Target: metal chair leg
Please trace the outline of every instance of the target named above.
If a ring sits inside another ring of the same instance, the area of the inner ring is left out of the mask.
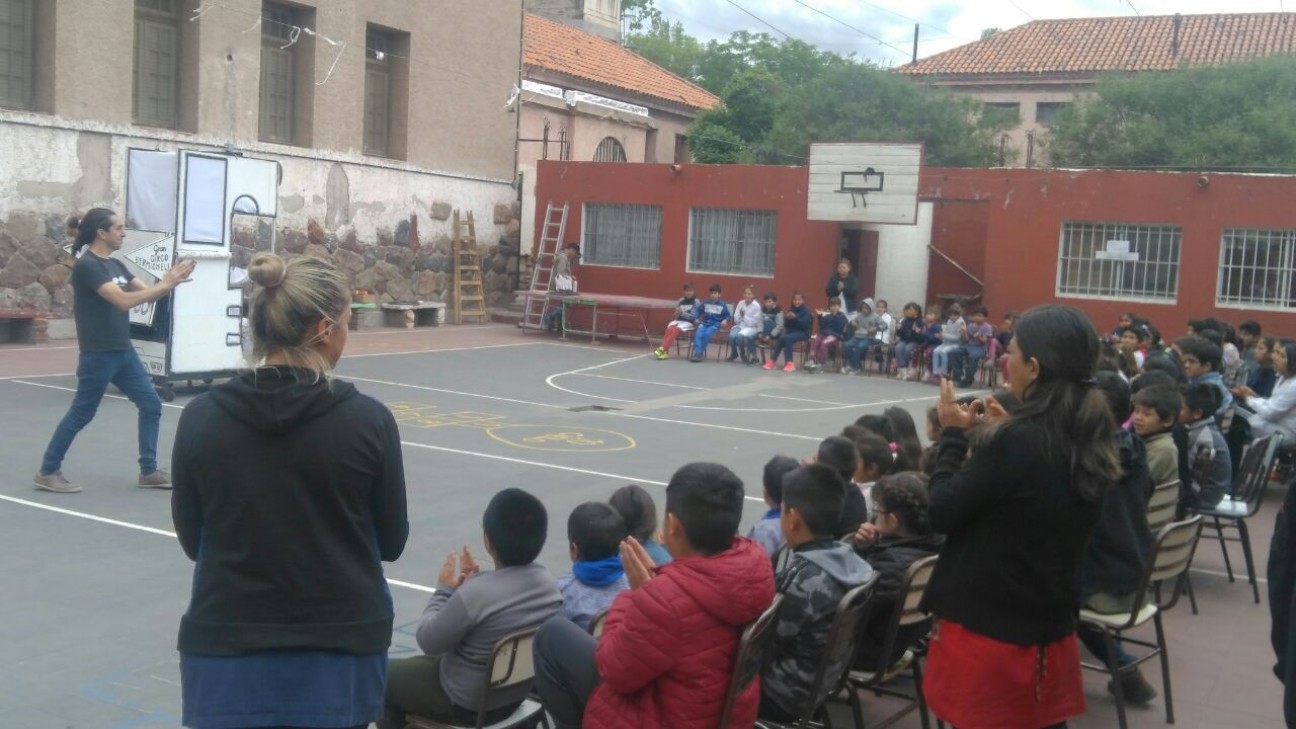
[[[1107,653],[1105,662],[1111,677],[1113,692],[1115,699],[1120,729],[1127,729],[1127,723],[1121,671],[1117,659],[1117,646],[1111,631],[1103,626],[1103,638]]]
[[[913,664],[913,673],[915,688],[915,697],[917,702],[921,725],[922,729],[930,729],[930,713],[924,697],[922,688],[923,678],[921,663],[921,657],[915,657]]]
[[[1170,670],[1166,643],[1161,614],[1159,610],[1154,616],[1154,621],[1157,642],[1162,671],[1163,685],[1166,709],[1167,723],[1174,724],[1174,718]]]
[[[1234,582],[1234,575],[1231,566],[1230,558],[1226,546],[1226,541],[1223,535],[1223,529],[1219,517],[1213,517],[1216,531],[1223,555],[1229,582]]]

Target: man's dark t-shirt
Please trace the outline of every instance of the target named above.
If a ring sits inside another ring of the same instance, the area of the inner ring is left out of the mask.
[[[133,276],[119,260],[102,258],[87,250],[74,264],[71,278],[74,295],[74,312],[81,352],[123,351],[131,349],[128,312],[120,310],[99,294],[98,290],[103,284],[113,282],[126,291]]]

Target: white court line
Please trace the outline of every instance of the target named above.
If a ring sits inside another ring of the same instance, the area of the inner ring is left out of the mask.
[[[40,346],[34,347],[0,348],[0,353],[11,352],[40,351],[52,351],[78,349],[80,346],[72,346],[62,346],[44,347]]]
[[[442,388],[389,381],[346,375],[343,379],[353,381],[396,387],[401,387],[425,391],[492,400],[517,404],[563,410],[569,410],[568,406],[549,403],[542,403],[512,398],[459,391]]]
[[[554,380],[561,377],[579,374],[644,358],[648,355],[636,355],[636,356],[624,358],[604,363],[550,375],[546,378],[545,383],[550,387],[575,396],[585,398],[592,397],[596,399],[625,403],[637,403],[638,401],[592,395],[568,389],[554,384]]]
[[[1189,571],[1197,573],[1226,578],[1228,577],[1227,572],[1223,571],[1192,567]],[[1235,576],[1240,583],[1247,584],[1245,572],[1241,574],[1235,571]],[[1268,579],[1257,576],[1256,580],[1258,584],[1268,584]]]
[[[410,350],[393,352],[360,353],[342,356],[342,360],[388,356],[450,352],[471,351],[501,348],[507,348],[529,346],[542,343],[538,342],[523,342],[517,343],[486,345],[433,349]]]
[[[42,378],[55,377],[74,376],[75,372],[70,373],[36,374],[0,377],[0,381],[4,381]]]

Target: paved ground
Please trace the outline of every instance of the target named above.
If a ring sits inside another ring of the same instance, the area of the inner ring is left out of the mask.
[[[416,651],[410,632],[444,553],[465,544],[480,545],[479,512],[495,489],[518,485],[541,495],[550,509],[551,531],[542,560],[554,573],[566,569],[565,520],[581,501],[604,498],[623,483],[641,483],[659,498],[673,468],[691,460],[717,460],[733,467],[749,486],[745,525],[759,517],[759,468],[775,452],[805,458],[819,441],[859,415],[899,403],[919,421],[937,393],[929,386],[870,378],[774,373],[733,365],[652,360],[643,345],[567,343],[499,325],[354,333],[339,373],[391,406],[402,423],[413,535],[403,557],[389,568],[399,625],[392,654]],[[80,495],[58,495],[34,491],[29,482],[47,438],[70,400],[77,349],[61,346],[0,346],[0,617],[0,729],[178,727],[180,704],[174,633],[186,604],[192,567],[173,540],[167,495],[134,486],[134,408],[122,399],[108,399],[72,449],[64,471],[86,488]],[[1281,688],[1271,674],[1267,606],[1253,604],[1247,585],[1226,582],[1218,544],[1203,543],[1193,573],[1202,614],[1193,616],[1185,603],[1167,616],[1178,727],[1280,727]],[[1087,679],[1091,709],[1072,726],[1115,727],[1115,715],[1101,677]],[[1252,523],[1258,562],[1262,571],[1278,498],[1272,496]],[[180,409],[194,392],[184,392],[164,413],[159,460],[166,462]],[[1131,727],[1162,726],[1163,707],[1131,710]],[[880,715],[890,703],[869,697],[870,713]],[[1153,664],[1148,680],[1162,683]],[[912,716],[899,726],[919,726]]]

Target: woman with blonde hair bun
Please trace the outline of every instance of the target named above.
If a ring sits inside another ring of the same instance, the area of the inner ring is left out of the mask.
[[[184,726],[201,729],[283,726],[325,728],[364,727],[381,718],[394,611],[380,562],[398,559],[409,533],[399,431],[390,410],[346,382],[329,376],[346,346],[351,294],[346,277],[328,262],[303,256],[288,261],[268,252],[252,259],[249,327],[255,364],[250,370],[191,401],[182,413],[173,450],[173,521],[184,552],[196,562],[191,602],[179,628]]]

